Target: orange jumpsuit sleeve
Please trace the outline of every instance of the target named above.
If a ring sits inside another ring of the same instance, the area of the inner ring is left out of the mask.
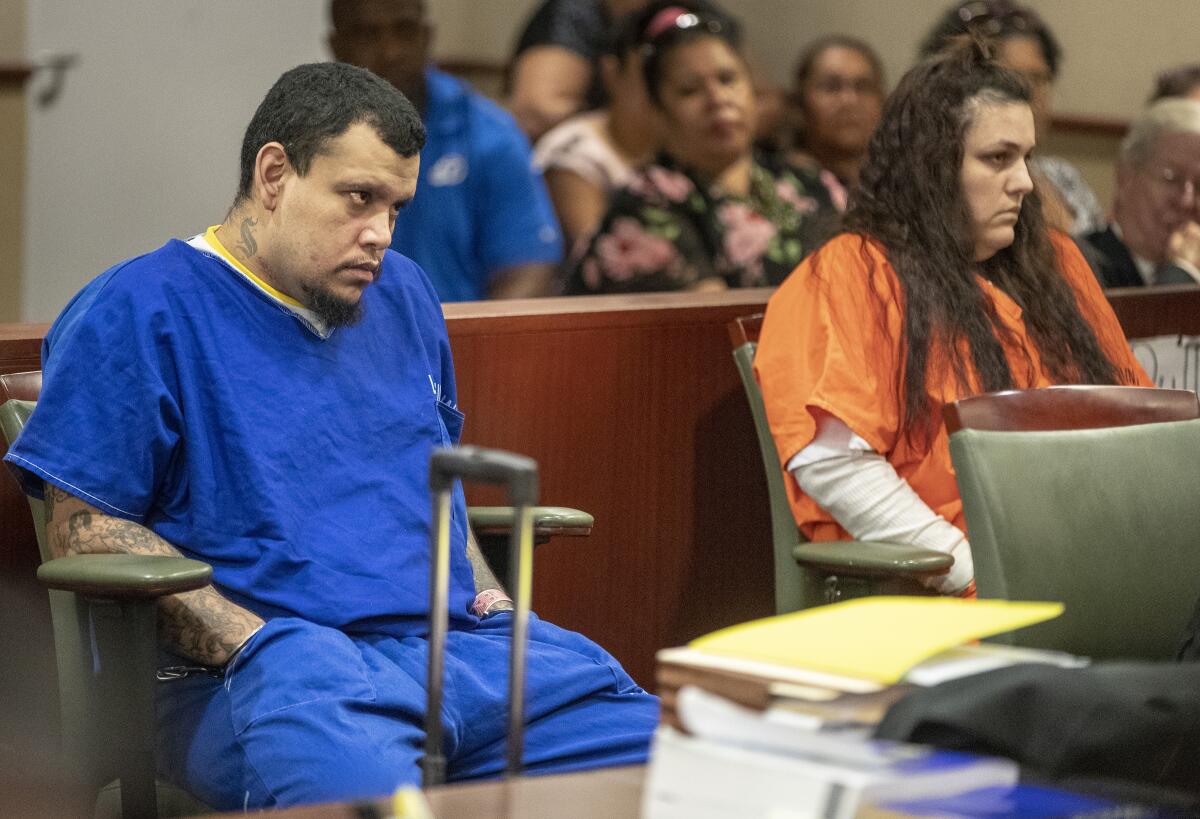
[[[814,439],[816,425],[813,410],[821,409],[839,418],[880,453],[888,453],[896,442],[900,421],[898,397],[901,316],[898,301],[898,282],[880,246],[855,234],[841,234],[803,262],[769,299],[755,360],[755,370],[782,465]],[[881,300],[873,294],[888,294]]]
[[[1153,383],[1142,366],[1137,360],[1119,323],[1093,272],[1075,243],[1064,234],[1052,231],[1051,238],[1056,250],[1063,275],[1076,294],[1076,300],[1081,312],[1093,329],[1104,353],[1117,370],[1120,383],[1126,385],[1152,387]]]

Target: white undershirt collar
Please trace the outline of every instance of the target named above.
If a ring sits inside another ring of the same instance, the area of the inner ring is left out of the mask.
[[[203,234],[198,234],[187,240],[187,244],[197,250],[219,260],[266,296],[279,307],[295,317],[313,333],[324,340],[331,336],[333,329],[320,319],[315,312],[271,286],[253,273],[234,257],[221,243],[216,234],[217,226],[212,226]]]

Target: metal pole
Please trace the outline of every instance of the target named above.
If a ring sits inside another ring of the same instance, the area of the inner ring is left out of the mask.
[[[523,764],[524,708],[526,657],[528,637],[528,624],[531,606],[533,532],[532,528],[533,512],[529,505],[518,505],[514,513],[514,526],[510,536],[510,562],[512,574],[510,581],[514,596],[514,610],[511,639],[509,681],[510,706],[507,739],[506,777],[519,777]]]
[[[444,654],[448,625],[451,499],[451,488],[446,488],[433,495],[433,540],[430,571],[430,631],[428,664],[425,753],[422,762],[422,784],[425,788],[445,782],[446,760],[443,751],[443,726],[441,718],[441,709],[444,679]]]

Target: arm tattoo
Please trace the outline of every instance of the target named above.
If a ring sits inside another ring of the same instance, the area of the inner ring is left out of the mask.
[[[45,513],[44,518],[48,525],[53,517],[56,505],[65,501],[71,500],[74,496],[55,485],[50,483],[44,483],[44,496],[43,500]]]
[[[503,590],[503,586],[496,577],[483,555],[472,531],[468,527],[467,540],[467,556],[473,570],[475,589],[477,593],[490,589],[498,589]]]
[[[257,244],[252,232],[252,228],[256,226],[256,220],[249,218],[244,218],[241,223],[240,230],[241,239],[238,245],[239,250],[244,254],[245,258],[250,259],[257,253]]]
[[[158,616],[160,641],[169,649],[205,665],[222,665],[233,651],[263,622],[257,615],[227,600],[211,587],[160,598]],[[180,552],[149,529],[133,522],[107,515],[76,497],[50,484],[46,484],[46,532],[52,556],[58,557],[79,554],[113,553],[180,556]]]

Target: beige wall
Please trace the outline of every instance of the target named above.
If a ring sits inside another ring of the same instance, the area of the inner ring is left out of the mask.
[[[1055,110],[1060,113],[1127,119],[1137,114],[1152,86],[1156,73],[1167,67],[1200,59],[1196,33],[1200,26],[1200,4],[1195,0],[1148,0],[1139,4],[1122,0],[1026,0],[1044,17],[1063,47],[1064,58],[1055,92]],[[952,4],[945,0],[742,0],[725,4],[745,17],[749,45],[758,62],[777,81],[787,83],[797,55],[815,38],[833,32],[854,33],[878,49],[892,85],[912,63],[918,46],[932,22]],[[1077,164],[1104,204],[1109,202],[1112,185],[1112,167],[1118,140],[1112,137],[1053,134],[1044,139],[1044,148]]]
[[[24,95],[21,87],[0,85],[0,250],[0,321],[15,321],[20,317],[21,291],[23,264],[23,201],[25,186],[25,121]],[[19,61],[25,57],[25,9],[23,0],[3,0],[0,4],[0,61]]]
[[[1143,103],[1157,71],[1178,63],[1200,60],[1195,36],[1200,23],[1200,4],[1193,0],[1150,0],[1140,3],[1115,0],[1031,0],[1063,46],[1065,58],[1056,91],[1058,111],[1120,117],[1131,117]],[[951,4],[945,0],[839,0],[742,0],[726,2],[726,6],[737,10],[745,19],[751,49],[777,80],[786,81],[797,54],[814,38],[835,31],[856,34],[871,43],[880,53],[893,83],[912,63],[918,44],[934,20]]]
[[[436,27],[434,50],[436,57],[486,62],[505,63],[525,20],[540,4],[541,0],[427,0],[430,17]]]

